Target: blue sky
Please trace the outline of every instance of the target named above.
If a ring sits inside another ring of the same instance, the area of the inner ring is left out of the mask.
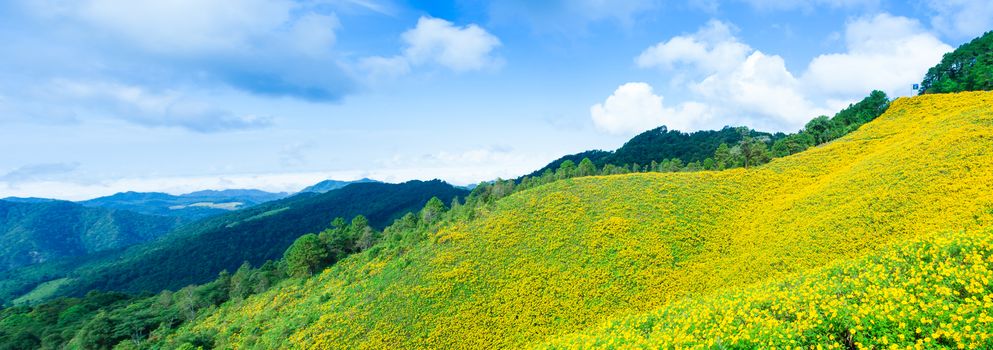
[[[589,149],[615,149],[636,133],[661,125],[686,131],[741,124],[768,131],[793,131],[818,114],[829,114],[879,88],[894,96],[911,94],[910,86],[946,52],[993,27],[993,5],[987,1],[938,1],[766,0],[673,2],[656,0],[501,1],[273,0],[186,0],[164,1],[92,0],[12,0],[0,5],[0,147],[6,150],[0,161],[0,195],[83,199],[128,190],[180,193],[209,188],[253,188],[292,192],[319,180],[370,177],[387,181],[440,178],[458,184],[520,176],[560,156]]]

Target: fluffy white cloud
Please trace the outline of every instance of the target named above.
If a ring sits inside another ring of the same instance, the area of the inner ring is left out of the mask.
[[[876,16],[849,21],[846,26],[846,52],[822,55],[813,59],[801,74],[790,73],[782,57],[755,50],[735,37],[732,25],[717,21],[710,21],[695,33],[673,37],[647,49],[634,60],[640,67],[657,67],[670,74],[675,86],[689,86],[689,93],[679,107],[672,110],[662,107],[660,95],[638,91],[640,105],[653,108],[634,108],[640,112],[611,112],[607,105],[590,110],[595,122],[603,130],[610,132],[643,130],[665,124],[675,129],[719,128],[725,125],[745,125],[756,128],[781,131],[796,130],[813,117],[836,112],[839,108],[864,97],[873,89],[882,89],[892,97],[911,94],[910,85],[920,79],[929,67],[937,63],[943,54],[953,49],[922,29],[917,21],[881,13]],[[694,72],[699,78],[686,82],[685,72]]]
[[[847,24],[845,37],[848,51],[844,53],[821,55],[812,60],[804,77],[809,85],[829,94],[847,96],[863,94],[874,89],[881,89],[893,97],[910,93],[912,83],[919,82],[929,68],[939,62],[943,54],[953,49],[930,33],[926,32],[916,20],[884,14],[880,14],[870,18],[861,18]]]
[[[978,36],[989,30],[993,29],[993,1],[985,0],[927,0],[926,4],[934,13],[931,23],[938,30],[947,35],[959,38],[969,38]]]
[[[709,113],[705,105],[697,103],[686,103],[676,108],[668,108],[664,106],[662,96],[656,95],[649,84],[641,82],[631,82],[620,86],[602,103],[593,105],[590,110],[594,124],[600,129],[609,133],[626,135],[643,131],[663,125],[675,130],[690,130],[695,123],[708,118]]]
[[[359,66],[369,73],[373,79],[383,76],[394,76],[406,74],[411,70],[411,66],[430,64],[436,64],[458,72],[498,68],[503,61],[492,53],[501,43],[497,37],[475,24],[459,27],[448,21],[436,18],[420,17],[415,27],[403,33],[401,37],[405,47],[400,55],[389,57],[376,56],[366,57],[360,60]]]
[[[333,50],[340,21],[327,7],[314,3],[289,0],[188,0],[162,1],[94,0],[69,1],[55,0],[22,1],[24,14],[38,27],[28,31],[34,38],[28,42],[38,42],[72,51],[59,54],[77,56],[84,62],[100,62],[83,67],[90,75],[113,76],[110,80],[131,81],[157,81],[160,86],[195,81],[200,87],[210,83],[218,83],[256,94],[294,97],[317,101],[333,101],[352,91],[354,81]],[[88,42],[86,46],[78,46],[78,41]]]
[[[418,64],[433,62],[457,71],[478,70],[499,64],[499,60],[491,56],[492,51],[501,44],[499,39],[473,23],[463,27],[458,27],[443,19],[421,17],[418,21],[416,27],[404,33],[402,37],[407,46],[403,54],[411,63]]]
[[[776,55],[768,55],[755,51],[742,61],[731,71],[716,73],[690,87],[707,102],[719,106],[729,114],[734,113],[751,117],[753,123],[786,125],[792,128],[796,127],[813,117],[829,111],[814,106],[803,93],[799,82],[786,68],[783,59]]]
[[[667,41],[659,43],[643,51],[636,59],[637,65],[641,68],[658,67],[672,70],[676,64],[690,65],[705,74],[732,69],[752,51],[750,47],[738,41],[734,35],[732,25],[716,20],[712,20],[694,34],[673,37]]]

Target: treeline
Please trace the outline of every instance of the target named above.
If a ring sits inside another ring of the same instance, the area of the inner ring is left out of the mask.
[[[746,168],[764,164],[775,158],[795,154],[846,135],[883,114],[889,106],[890,100],[884,92],[876,90],[859,102],[850,105],[832,117],[820,116],[807,123],[803,129],[795,133],[773,138],[770,134],[757,132],[746,127],[728,128],[722,130],[731,130],[738,135],[736,143],[721,142],[710,155],[698,161],[685,162],[680,158],[671,158],[657,162],[653,160],[646,164],[632,163],[621,165],[608,164],[599,165],[591,157],[583,157],[578,164],[571,159],[565,159],[557,162],[558,169],[547,168],[540,174],[522,177],[517,184],[523,188],[529,188],[568,178],[598,175],[611,175],[644,172],[675,172],[686,171],[719,170],[742,167]],[[601,155],[602,150],[584,153],[596,157]],[[495,185],[508,186],[501,181],[497,181]]]
[[[753,130],[749,130],[747,134],[743,134],[738,128],[726,127],[719,130],[702,130],[689,133],[676,130],[669,130],[665,125],[636,135],[615,151],[592,150],[564,156],[551,162],[546,166],[526,176],[533,177],[541,176],[548,170],[556,171],[567,161],[577,164],[588,157],[599,169],[611,164],[617,167],[626,166],[630,168],[635,164],[647,165],[653,162],[660,163],[677,159],[685,165],[693,162],[701,163],[707,158],[711,158],[721,143],[732,145],[737,144],[746,136],[754,138],[763,139],[773,142],[786,136],[782,133],[767,133]]]
[[[952,52],[945,54],[939,64],[929,69],[920,86],[920,93],[948,93],[966,91],[974,91],[993,90],[993,30],[963,45]]]

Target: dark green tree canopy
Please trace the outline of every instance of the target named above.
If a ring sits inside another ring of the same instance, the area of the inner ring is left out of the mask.
[[[965,91],[984,91],[993,90],[993,30],[963,45],[952,52],[945,54],[939,64],[929,69],[921,84],[920,93],[947,93]]]
[[[319,267],[323,266],[328,258],[328,252],[327,248],[315,234],[307,234],[298,238],[287,250],[284,256],[289,274],[299,277],[304,277],[313,274]]]

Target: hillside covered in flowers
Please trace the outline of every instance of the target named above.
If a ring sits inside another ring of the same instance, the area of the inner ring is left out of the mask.
[[[756,168],[682,173],[649,173],[573,178],[518,192],[489,205],[466,210],[453,208],[438,224],[386,231],[380,244],[343,260],[313,278],[291,279],[264,293],[228,303],[181,328],[150,337],[151,343],[167,347],[193,346],[201,338],[220,348],[447,348],[636,346],[754,347],[782,344],[881,347],[891,344],[956,347],[993,346],[990,339],[993,285],[990,230],[993,216],[993,92],[972,92],[897,99],[883,116],[840,139]]]

